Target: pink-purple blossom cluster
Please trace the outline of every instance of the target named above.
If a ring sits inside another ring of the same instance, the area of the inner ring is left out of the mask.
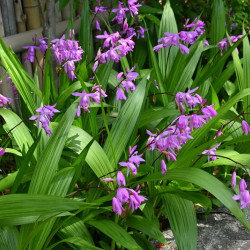
[[[241,179],[239,183],[239,194],[232,197],[234,201],[235,200],[240,200],[241,209],[245,208],[246,207],[250,207],[250,194],[248,190],[247,189],[247,185],[244,179]],[[231,184],[234,188],[236,185],[236,173],[234,170],[234,174],[233,172],[232,176]]]
[[[137,173],[137,169],[141,163],[146,161],[142,158],[142,154],[139,154],[138,156],[138,151],[136,151],[137,146],[134,146],[132,149],[130,146],[129,151],[129,157],[127,161],[125,162],[119,162],[119,165],[127,168],[127,177],[129,174],[130,170],[132,171],[132,175],[136,175]]]
[[[0,156],[4,155],[5,153],[5,149],[1,147],[0,148]]]
[[[186,93],[182,92],[178,92],[175,96],[175,100],[177,107],[181,110],[181,115],[174,120],[169,127],[168,127],[163,131],[159,133],[153,133],[147,130],[147,132],[150,136],[147,143],[149,150],[156,150],[162,153],[166,157],[167,161],[171,160],[176,161],[177,154],[182,147],[190,139],[194,139],[191,135],[192,130],[198,129],[203,126],[203,124],[207,123],[210,118],[217,115],[217,112],[213,109],[213,105],[204,106],[206,101],[201,98],[198,94],[194,93],[198,88],[192,90],[188,90]],[[198,104],[200,107],[197,112],[190,114],[185,114],[187,108],[193,110]],[[214,151],[217,146],[203,153],[209,155],[214,156]],[[165,173],[166,169],[163,162],[161,163],[162,173]]]
[[[133,72],[135,68],[135,66],[131,68],[131,70],[128,70],[127,68],[127,74],[125,74],[122,72],[120,72],[117,76],[117,80],[119,80],[122,76],[123,78],[123,79],[119,85],[120,87],[118,87],[116,94],[116,99],[119,100],[125,100],[127,99],[125,94],[124,92],[124,88],[128,94],[130,89],[131,93],[133,91],[136,89],[134,82],[139,75],[137,72]],[[122,85],[123,88],[121,88]]]
[[[196,19],[190,24],[188,24],[189,20],[189,18],[187,21],[184,27],[188,29],[192,28],[194,30],[188,31],[180,31],[178,34],[167,32],[164,33],[165,37],[160,38],[157,42],[162,43],[157,45],[152,49],[155,51],[159,52],[162,48],[167,47],[176,46],[180,48],[181,55],[185,53],[188,54],[189,50],[188,46],[193,44],[197,41],[198,37],[204,33],[205,32],[204,27],[205,27],[205,23],[200,20]],[[204,44],[206,47],[208,44],[207,40]]]
[[[98,39],[105,39],[103,45],[103,49],[99,49],[95,58],[95,62],[93,66],[93,71],[95,72],[99,64],[103,64],[107,63],[112,60],[118,63],[121,57],[125,57],[128,53],[133,51],[135,43],[132,39],[137,33],[137,38],[141,37],[144,38],[145,31],[147,30],[140,26],[139,25],[137,30],[133,27],[129,27],[126,14],[128,11],[132,17],[138,15],[138,7],[143,6],[137,2],[139,0],[128,0],[125,7],[123,2],[118,1],[118,5],[117,8],[112,9],[112,13],[116,14],[112,21],[117,21],[118,25],[122,25],[122,32],[117,32],[110,34],[105,30],[103,34],[95,36]],[[95,8],[95,13],[107,11],[105,7],[100,6],[100,1],[98,1],[98,5]],[[97,19],[96,22],[96,29],[101,31],[101,27]]]
[[[18,94],[19,93],[10,76],[7,76],[6,80],[8,84],[10,84],[11,87],[13,92],[13,95],[16,97]]]
[[[112,34],[108,34],[105,30],[103,35],[97,35],[96,38],[101,39],[105,39],[103,44],[103,48],[108,50],[104,51],[106,52],[101,52],[100,48],[97,54],[93,68],[93,71],[96,71],[97,67],[98,67],[99,63],[103,64],[107,63],[112,60],[116,62],[117,63],[119,62],[121,57],[125,57],[126,56],[128,52],[132,52],[134,48],[135,44],[136,43],[132,40],[132,36],[126,38],[122,38],[119,32],[114,33]]]
[[[118,214],[121,215],[123,214],[121,213],[127,209],[131,209],[133,211],[132,212],[138,208],[141,204],[143,201],[148,200],[143,196],[139,195],[140,191],[139,190],[139,185],[137,186],[135,190],[128,188],[124,187],[126,186],[126,181],[124,176],[122,172],[118,170],[116,177],[116,181],[119,187],[118,188],[116,192],[116,196],[112,198],[112,203],[113,211]],[[142,154],[138,154],[138,151],[136,151],[137,146],[132,147],[134,148],[129,147],[129,156],[127,161],[125,162],[119,162],[119,165],[127,168],[127,177],[129,176],[130,170],[132,171],[132,175],[136,175],[137,173],[137,169],[141,163],[146,161],[142,158]],[[105,178],[100,181],[103,182],[103,181],[108,182],[115,182],[113,178]]]
[[[44,129],[46,133],[46,134],[51,135],[52,133],[49,127],[50,123],[50,121],[54,115],[54,113],[56,113],[60,112],[59,110],[55,109],[56,104],[52,106],[46,105],[45,105],[37,109],[36,112],[40,114],[38,115],[34,115],[29,118],[29,120],[37,120],[37,121],[36,125],[38,129],[41,122],[43,130]]]
[[[29,62],[34,63],[35,59],[35,50],[39,50],[40,48],[37,46],[33,46],[34,45],[30,46],[24,46],[21,48],[28,49],[27,54],[28,55],[24,58],[25,62]]]
[[[55,57],[58,63],[62,64],[63,67],[69,78],[73,80],[76,77],[74,72],[75,68],[75,62],[77,62],[82,59],[82,53],[84,52],[82,48],[79,46],[78,41],[67,39],[65,39],[65,35],[64,35],[59,39],[55,39],[51,41],[52,45],[51,44],[51,48],[54,52]]]
[[[92,89],[93,93],[88,93],[84,90],[83,89],[82,93],[76,92],[72,93],[73,96],[77,96],[81,97],[80,100],[76,115],[78,118],[81,114],[81,107],[83,110],[83,112],[87,112],[88,113],[90,112],[88,108],[95,102],[98,104],[100,104],[100,98],[103,97],[107,97],[107,96],[104,91],[105,90],[102,90],[100,85],[95,85]]]
[[[233,42],[231,43],[235,43],[244,36],[240,35],[238,36],[230,36],[230,40],[227,38],[222,39],[216,46],[219,47],[220,51],[221,51],[221,55],[223,55],[222,51],[224,50],[226,51],[229,46],[230,48],[230,41]]]
[[[124,21],[126,18],[126,12],[128,12],[129,11],[132,18],[134,15],[138,15],[138,7],[142,6],[143,5],[136,3],[139,1],[137,0],[129,0],[127,1],[128,7],[123,7],[124,2],[123,4],[122,2],[118,1],[118,7],[112,10],[112,13],[116,13],[116,15],[112,20],[112,21],[116,20],[118,24],[122,25]]]
[[[248,123],[244,120],[243,119],[241,124],[242,128],[242,132],[243,131],[245,135],[249,135],[248,134],[250,131],[250,127]]]
[[[77,77],[76,76],[74,72],[75,68],[75,62],[77,62],[82,59],[82,53],[84,52],[82,48],[79,46],[78,41],[73,40],[69,39],[65,39],[65,35],[64,34],[61,38],[52,40],[50,46],[52,50],[54,53],[55,58],[58,63],[61,64],[70,79],[72,80]],[[22,48],[27,49],[28,49],[27,56],[25,59],[26,63],[28,61],[32,63],[34,62],[35,58],[35,50],[39,50],[44,54],[45,54],[48,47],[48,45],[46,41],[48,39],[45,37],[40,39],[39,40],[39,46],[25,46]],[[71,30],[69,32],[69,36],[73,38],[74,32],[75,31]]]
[[[128,204],[128,209],[131,209],[132,211],[132,212],[138,208],[141,204],[144,201],[148,199],[143,196],[139,195],[140,191],[127,188],[121,188],[121,187],[117,189],[116,197],[113,197],[112,199],[112,203],[113,211],[118,214],[121,215],[123,210],[124,211],[125,211],[125,207],[124,209],[123,204]]]
[[[5,107],[12,102],[12,99],[4,96],[1,94],[0,95],[0,108]]]
[[[210,156],[212,160],[213,161],[217,159],[216,153],[215,152],[217,148],[222,144],[220,143],[211,148],[203,151],[202,153],[203,155],[207,155],[208,157],[208,163],[210,160]]]
[[[125,212],[125,207],[123,206],[124,204],[128,206],[127,208],[132,210],[133,211],[137,209],[141,204],[143,201],[148,200],[143,196],[139,195],[140,191],[139,190],[139,184],[135,190],[129,188],[123,187],[121,186],[126,186],[126,181],[124,176],[122,172],[120,171],[119,170],[116,176],[116,181],[119,187],[116,192],[116,196],[112,198],[112,201],[113,211],[118,214],[121,215],[124,210]],[[127,168],[127,178],[131,170],[132,171],[132,175],[136,175],[137,173],[137,169],[141,163],[146,161],[142,158],[142,154],[138,154],[138,151],[136,151],[137,146],[132,147],[134,148],[129,147],[129,156],[127,161],[125,162],[119,162],[119,165]],[[107,178],[103,180],[109,182],[111,181],[114,182],[113,178]]]
[[[144,38],[146,29],[140,26],[139,25],[137,30],[136,31],[134,27],[129,27],[127,20],[126,18],[123,24],[123,29],[122,34],[125,35],[126,39],[128,37],[132,37],[136,36],[136,32],[137,34],[137,39],[142,38]]]
[[[105,6],[101,6],[100,0],[97,1],[98,5],[96,5],[94,9],[94,13],[97,14],[98,12],[102,13],[106,12],[108,8]]]

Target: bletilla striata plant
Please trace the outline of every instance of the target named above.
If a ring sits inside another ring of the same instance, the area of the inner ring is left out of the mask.
[[[154,238],[166,245],[166,241],[161,231],[159,220],[167,218],[173,231],[179,249],[196,249],[197,234],[196,207],[203,207],[206,213],[210,212],[216,199],[225,205],[249,231],[250,227],[241,210],[250,206],[250,196],[247,184],[249,153],[248,135],[250,130],[248,109],[250,92],[248,88],[249,45],[246,35],[226,34],[222,14],[215,16],[217,8],[222,8],[222,0],[214,1],[212,19],[201,21],[202,15],[191,21],[187,19],[182,29],[178,32],[174,14],[169,1],[153,3],[139,0],[115,1],[107,7],[102,0],[92,1],[85,0],[83,4],[79,37],[72,28],[73,19],[67,33],[51,41],[47,38],[33,39],[34,44],[23,48],[28,49],[26,61],[34,63],[39,49],[45,59],[37,72],[31,78],[0,39],[0,56],[3,66],[9,71],[8,80],[12,87],[14,100],[0,93],[0,115],[4,125],[1,133],[0,148],[0,191],[11,189],[11,194],[0,196],[0,223],[4,223],[0,238],[9,237],[7,243],[18,242],[9,249],[50,249],[68,244],[70,248],[79,247],[83,249],[151,249],[150,241]],[[243,49],[238,45],[239,55],[233,49],[243,40]],[[56,66],[50,62],[50,55],[56,59]],[[63,6],[69,1],[60,1],[59,6]],[[5,166],[16,165],[11,170]],[[14,109],[13,101],[18,107]],[[206,35],[211,39],[205,40]],[[205,26],[205,22],[212,25]]]

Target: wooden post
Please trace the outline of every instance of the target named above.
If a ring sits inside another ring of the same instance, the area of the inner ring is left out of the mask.
[[[27,17],[27,21],[26,24],[27,30],[31,30],[36,29],[42,26],[40,15],[39,4],[37,0],[23,0],[23,5],[25,13]],[[32,64],[33,68],[34,71],[37,66],[38,68],[38,74],[40,86],[41,86],[42,77],[42,73],[40,69],[41,68],[36,65],[39,63],[39,65],[42,65],[43,56],[41,52],[37,50],[36,51],[36,57],[37,61],[35,61],[33,65]],[[34,34],[35,36],[35,31]]]
[[[22,47],[26,45],[32,45],[32,40],[31,40],[35,33],[36,35],[37,33],[37,39],[43,38],[42,37],[42,29],[40,26],[40,28],[33,30],[31,30],[17,34],[8,37],[4,37],[3,40],[7,47],[11,46],[14,52],[16,53],[24,51],[24,50]],[[56,24],[56,36],[57,38],[61,37],[64,32],[67,28],[68,22],[68,20],[64,21],[63,21]],[[75,32],[78,33],[80,28],[80,18],[78,18],[75,22]]]
[[[4,28],[5,34],[5,36],[9,36],[15,34],[17,31],[16,25],[16,21],[14,9],[14,4],[13,0],[1,0],[0,3],[1,10],[3,21]]]
[[[4,37],[4,29],[3,24],[1,10],[0,12],[0,37]]]
[[[16,34],[17,30],[16,25],[16,19],[14,9],[14,1],[12,0],[1,0],[0,2],[1,12],[3,20],[3,24],[4,30],[5,35],[8,36],[15,34]],[[0,90],[3,95],[8,97],[14,99],[14,95],[13,93],[12,86],[8,83],[7,82],[5,77],[3,80],[3,82],[0,86]],[[5,74],[5,70],[2,68],[0,68],[0,75]],[[14,103],[13,101],[12,106],[15,110],[15,102]]]
[[[25,13],[27,17],[27,22],[26,22],[28,31],[29,30],[34,29],[41,27],[40,13],[39,8],[38,1],[36,0],[23,0],[23,5]]]
[[[26,23],[25,25],[26,20],[26,16],[23,12],[21,0],[16,0],[14,4],[15,8],[16,19],[17,23],[17,30],[19,33],[27,31],[26,30]],[[27,56],[27,52],[22,52],[21,55],[22,62],[24,66],[24,67],[31,76],[32,76],[33,72],[32,71],[32,66],[30,62],[25,62],[25,57]]]

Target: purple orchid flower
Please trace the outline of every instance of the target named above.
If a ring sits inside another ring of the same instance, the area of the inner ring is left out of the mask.
[[[37,120],[37,124],[36,125],[38,129],[41,121],[42,127],[45,130],[46,134],[50,135],[52,134],[50,128],[49,129],[50,121],[54,115],[54,113],[56,113],[61,112],[53,107],[57,106],[56,105],[56,104],[52,106],[46,105],[37,109],[36,112],[40,114],[38,115],[34,115],[29,118],[29,120]]]
[[[215,152],[217,148],[222,144],[220,143],[218,144],[212,148],[204,151],[202,153],[203,155],[207,155],[208,157],[208,163],[210,160],[210,156],[212,160],[213,161],[217,159],[216,153]]]

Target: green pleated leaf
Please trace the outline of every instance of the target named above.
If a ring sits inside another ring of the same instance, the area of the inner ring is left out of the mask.
[[[68,222],[63,223],[63,226],[58,233],[57,233],[62,240],[65,239],[73,237],[78,237],[85,240],[86,241],[90,244],[94,246],[94,243],[90,233],[89,232],[86,226],[83,222],[83,221],[76,217],[74,217],[67,221]],[[81,247],[78,249],[84,249],[86,248]]]
[[[20,118],[20,117],[10,110],[1,107],[0,112],[0,116],[2,116],[6,123],[4,127],[7,133],[8,132],[12,129],[12,130],[9,135],[14,139],[18,146],[21,152],[27,153],[29,149],[33,143],[33,139],[28,129],[25,124]]]
[[[158,18],[154,15],[150,14],[146,14],[145,17],[150,20],[150,21],[158,26],[160,26],[160,22],[159,18]]]
[[[205,195],[201,193],[197,192],[189,191],[184,191],[179,189],[175,187],[163,186],[156,186],[157,190],[161,193],[168,193],[176,195],[184,199],[192,201],[194,204],[198,204],[205,208],[206,209],[211,209],[212,207],[212,203],[210,199]]]
[[[140,231],[144,233],[150,237],[151,238],[155,239],[164,244],[167,244],[166,240],[164,236],[157,226],[156,224],[155,224],[151,221],[141,216],[138,216],[135,215],[127,217],[126,221],[126,225],[127,225],[130,227]]]
[[[151,45],[150,37],[148,32],[146,32],[147,36],[148,46],[150,60],[152,64],[152,72],[151,77],[156,80],[160,90],[162,93],[166,92],[165,87],[163,83],[163,76],[161,72],[157,58],[155,53],[153,50],[152,43]],[[168,101],[167,95],[160,95],[160,99],[164,105],[165,106],[167,105]]]
[[[233,194],[232,191],[221,182],[213,176],[206,172],[200,169],[194,168],[181,168],[177,169],[172,169],[168,170],[167,174],[163,176],[161,173],[155,173],[148,176],[140,180],[140,183],[148,181],[165,180],[174,180],[185,181],[190,182],[203,188],[208,191],[212,194],[231,211],[234,216],[250,231],[250,225],[246,218],[244,214],[240,209],[239,205],[232,198]]]
[[[82,87],[80,81],[77,81],[72,84],[60,94],[56,102],[56,108],[60,110],[64,105],[66,101],[72,94],[74,92]]]
[[[34,174],[33,174],[29,189],[29,193],[36,194],[34,193],[39,193],[43,194],[47,193],[50,186],[52,180],[57,170],[59,161],[66,141],[67,139],[68,133],[74,120],[78,104],[77,102],[74,102],[68,109],[61,119],[61,121],[47,143],[45,148],[41,155],[37,164],[35,168]]]
[[[196,250],[197,240],[198,235],[197,230],[197,223],[195,211],[194,206],[192,202],[184,199],[176,195],[170,194],[166,194],[161,196],[162,198],[164,207],[163,211],[164,215],[168,218],[176,242],[179,250]]]
[[[150,123],[159,119],[165,118],[171,116],[176,116],[180,114],[179,110],[175,109],[177,108],[169,107],[158,107],[150,109],[149,109],[142,113],[142,115],[140,121],[139,127],[141,127],[145,126]]]
[[[18,173],[18,171],[14,172],[10,174],[9,174],[4,178],[0,180],[0,191],[2,191],[6,189],[6,188],[10,188],[13,184]]]
[[[31,91],[35,93],[39,99],[42,99],[42,95],[41,92],[32,79],[26,71],[23,66],[20,62],[15,55],[13,51],[10,51],[6,46],[1,38],[0,39],[0,58],[3,64],[3,65],[11,78],[17,89],[22,98],[27,106],[27,109],[31,112],[29,113],[34,114],[35,110],[36,110],[37,106],[32,96]]]
[[[110,163],[109,159],[104,151],[98,142],[94,141],[90,148],[89,149],[88,153],[85,159],[87,163],[98,177],[106,174],[113,171],[116,168]],[[80,128],[73,126],[72,126],[69,132],[67,141],[66,146],[73,150],[77,153],[80,154],[82,151],[88,144],[93,138],[86,132]]]
[[[234,65],[232,64],[230,64],[220,75],[213,83],[213,86],[216,93],[218,93],[226,82],[227,81],[228,81],[235,71],[234,70]]]
[[[76,210],[85,206],[87,207],[91,207],[91,205],[86,203],[81,202],[68,199],[55,196],[39,195],[17,194],[2,196],[0,198],[0,208],[1,212],[0,217],[0,225],[19,225],[31,223],[42,220],[42,216],[48,217],[53,215],[62,216],[62,213],[67,211]]]
[[[43,105],[49,105],[51,100],[52,103],[54,103],[54,101],[57,97],[57,93],[56,92],[54,79],[53,68],[51,62],[51,50],[49,49],[47,49],[46,54],[45,64],[45,68],[43,78]],[[50,41],[47,42],[50,43]]]
[[[167,1],[164,7],[164,9],[160,24],[159,35],[158,39],[159,39],[165,36],[164,33],[167,32],[173,33],[177,34],[178,32],[177,26],[174,14],[169,1]],[[179,48],[175,46],[170,47],[172,48],[164,48],[159,51],[158,55],[159,61],[159,66],[164,80],[171,70],[172,67]]]
[[[22,226],[21,235],[22,238],[30,240],[29,244],[31,249],[41,249],[48,238],[54,225],[56,221],[56,217],[52,217],[45,223],[39,232],[32,240],[29,233],[33,233],[35,227],[36,229],[40,226],[36,225],[26,225]],[[62,197],[69,193],[68,192],[69,188],[75,173],[75,169],[73,167],[69,167],[61,170],[55,175],[50,186],[50,188],[48,194],[52,196],[57,196]],[[24,245],[23,248],[25,248]]]
[[[249,88],[250,86],[250,46],[248,36],[245,36],[243,40],[243,89]],[[244,108],[248,107],[250,104],[250,98],[249,96],[245,98],[244,99]],[[250,118],[250,114],[245,114],[245,117],[248,122]],[[246,35],[245,31],[243,31],[243,35]]]
[[[168,82],[168,86],[166,87],[167,91],[169,91],[173,93],[177,93],[179,91],[185,91],[185,90],[191,82],[193,74],[196,68],[202,52],[203,50],[203,45],[204,41],[202,39],[201,41],[197,41],[194,45],[191,46],[189,54],[183,54],[179,53],[174,62],[174,66],[169,77]]]
[[[14,227],[6,226],[4,227],[0,227],[0,244],[1,250],[13,250],[17,249],[18,245],[18,234],[19,236],[18,230]]]
[[[90,250],[101,250],[101,248],[96,247],[90,244],[90,243],[83,239],[79,237],[75,237],[77,236],[73,237],[72,237],[64,239],[58,242],[47,248],[47,250],[51,250],[52,249],[58,245],[64,243],[70,243],[77,246],[82,247],[81,249]]]
[[[198,74],[193,83],[193,86],[201,86],[206,80],[215,75],[217,74],[224,65],[228,58],[229,57],[230,57],[235,48],[242,42],[242,39],[239,39],[236,43],[225,52],[224,52],[222,56],[219,56],[215,62],[213,61],[211,61],[204,66],[204,68],[200,74]],[[220,77],[220,74],[217,76]]]
[[[154,248],[151,243],[147,240],[145,236],[140,233],[136,231],[134,231],[132,237],[133,235],[133,237],[137,243],[142,249],[153,250],[154,250]]]
[[[230,155],[228,156],[231,160],[223,158],[218,157],[217,160],[208,162],[203,165],[203,167],[207,167],[221,165],[235,166],[236,165],[235,161],[236,162],[240,163],[244,165],[250,165],[250,155],[248,154],[239,154],[235,155]],[[235,162],[233,162],[234,160]]]
[[[18,173],[16,179],[15,177],[15,181],[13,184],[11,191],[12,194],[16,192],[26,173],[29,172],[33,171],[33,169],[30,164],[32,161],[33,160],[34,162],[34,156],[33,156],[39,142],[40,142],[41,134],[40,135],[37,139],[32,145],[29,149],[27,153],[24,157],[22,157],[19,169],[18,168]]]
[[[88,221],[87,223],[92,226],[96,228],[119,244],[129,249],[141,249],[132,237],[121,227],[117,224],[110,220],[102,219],[100,220],[92,221]]]
[[[224,144],[225,146],[230,145],[231,145],[239,143],[243,143],[248,142],[250,141],[250,134],[246,135],[244,133],[244,135],[237,137],[225,142]]]
[[[68,190],[75,173],[75,168],[73,167],[69,167],[61,170],[55,175],[52,181],[49,192],[49,195],[56,196],[65,196],[67,193],[68,195]]]
[[[122,108],[118,116],[112,126],[110,133],[111,138],[112,142],[112,145],[110,144],[110,140],[106,140],[104,147],[104,151],[105,151],[112,164],[116,165],[121,156],[125,149],[129,140],[134,131],[142,110],[146,92],[146,85],[147,81],[145,77],[140,82],[135,91],[131,94]],[[115,157],[116,161],[115,161],[111,146],[115,149]]]
[[[224,4],[222,0],[213,0],[213,4],[212,15],[211,24],[210,43],[211,45],[215,45],[223,39],[225,35],[225,15]],[[217,53],[219,49],[218,48],[214,48],[213,50],[212,48],[212,55],[215,55],[216,51]]]
[[[141,13],[148,14],[162,14],[163,11],[161,9],[152,7],[148,5],[144,4],[139,8],[139,12]]]
[[[80,28],[79,37],[79,42],[84,51],[82,58],[85,60],[87,59],[88,61],[92,60],[93,56],[93,43],[92,32],[90,11],[89,4],[89,0],[85,0],[83,3],[81,18]]]
[[[102,90],[103,89],[105,90],[111,73],[114,63],[113,61],[108,62],[110,63],[104,64],[100,64],[97,69],[96,74],[98,78],[102,82],[100,82],[102,86]]]
[[[235,49],[232,54],[233,58],[234,65],[236,74],[238,87],[240,91],[244,89],[243,76],[243,69],[241,65],[241,61],[239,57],[238,53]],[[231,44],[233,43],[231,42],[230,42]],[[246,87],[247,89],[247,84]],[[229,36],[228,37],[229,39]]]

